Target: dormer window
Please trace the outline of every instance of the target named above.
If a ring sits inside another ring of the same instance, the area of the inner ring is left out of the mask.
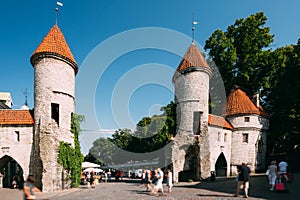
[[[245,117],[244,120],[244,122],[250,122],[250,117]]]

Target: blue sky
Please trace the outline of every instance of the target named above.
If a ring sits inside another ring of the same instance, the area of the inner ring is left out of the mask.
[[[172,75],[171,71],[176,69],[186,49],[191,43],[185,37],[191,37],[191,30],[193,15],[195,20],[199,22],[196,28],[195,37],[200,49],[211,34],[217,29],[224,30],[238,18],[244,18],[262,10],[268,18],[267,25],[271,27],[271,33],[276,36],[272,48],[283,46],[296,43],[300,35],[299,16],[300,0],[280,0],[212,0],[208,1],[200,0],[100,0],[79,1],[69,0],[60,0],[65,5],[59,9],[58,24],[65,36],[68,43],[79,66],[79,72],[76,79],[80,84],[79,89],[88,87],[88,77],[83,76],[86,65],[92,57],[91,53],[95,53],[94,57],[100,60],[104,60],[119,49],[128,48],[125,53],[112,60],[98,79],[97,84],[93,86],[93,98],[88,106],[81,100],[85,99],[84,93],[76,88],[77,110],[80,114],[91,115],[85,112],[86,107],[92,107],[100,127],[98,127],[88,121],[82,126],[86,129],[91,130],[103,129],[132,128],[142,117],[160,113],[157,109],[173,100],[173,92],[169,85]],[[1,1],[0,40],[0,64],[1,70],[0,91],[11,92],[16,109],[25,103],[23,93],[27,88],[29,93],[28,99],[30,108],[33,108],[33,68],[30,63],[30,56],[50,29],[55,23],[55,14],[56,0],[16,0],[14,1]],[[149,38],[160,32],[167,34],[159,39],[159,43],[169,42],[168,34],[180,38],[185,41],[178,41],[174,39],[171,45],[179,44],[173,52],[156,45],[156,49],[146,46],[140,49],[128,47],[140,38]],[[147,28],[145,34],[134,31],[128,35],[125,31],[137,29],[143,31],[145,27],[152,27],[153,34]],[[131,83],[137,87],[125,94]],[[124,115],[116,110],[118,106],[128,113]],[[118,43],[117,36],[127,36]],[[104,44],[107,45],[105,50],[97,51],[97,46],[100,50]],[[158,79],[153,83],[149,80],[152,76]],[[89,74],[97,69],[90,68]],[[151,69],[152,74],[146,70]]]

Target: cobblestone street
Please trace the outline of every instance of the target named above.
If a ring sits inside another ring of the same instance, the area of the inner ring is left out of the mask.
[[[92,200],[96,199],[119,200],[134,200],[132,199],[149,200],[161,199],[170,200],[194,200],[198,199],[213,200],[220,200],[243,199],[242,192],[240,198],[233,196],[236,186],[235,178],[229,178],[227,179],[220,179],[214,182],[205,182],[201,183],[197,182],[193,183],[183,183],[175,184],[172,193],[164,196],[152,196],[135,180],[129,180],[122,182],[100,183],[102,184],[96,185],[96,189],[87,189],[82,187],[77,189],[73,189],[57,192],[38,195],[38,199],[65,200]],[[262,199],[279,200],[283,199],[286,200],[299,199],[300,195],[300,174],[298,173],[293,176],[293,182],[286,184],[288,191],[287,193],[282,193],[272,192],[268,190],[268,184],[265,176],[252,176],[250,182],[249,199],[258,200]],[[0,189],[0,200],[15,200],[22,199],[22,192],[20,191],[5,189]]]

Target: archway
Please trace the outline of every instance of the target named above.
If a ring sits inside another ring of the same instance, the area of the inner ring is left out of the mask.
[[[215,165],[216,175],[216,176],[220,177],[221,176],[227,176],[227,162],[225,157],[223,153],[221,153],[218,158]]]
[[[2,186],[4,188],[12,188],[12,181],[14,178],[17,182],[17,184],[16,188],[22,188],[23,186],[24,181],[23,176],[23,171],[22,167],[18,164],[18,162],[11,157],[6,155],[1,158],[0,159],[0,171],[1,175],[0,180],[0,186]]]

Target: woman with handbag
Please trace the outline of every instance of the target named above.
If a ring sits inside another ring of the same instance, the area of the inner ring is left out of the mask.
[[[278,176],[277,166],[276,165],[276,161],[272,161],[270,166],[268,168],[269,172],[268,179],[269,177],[269,182],[270,190],[273,191],[275,186],[276,180]]]

